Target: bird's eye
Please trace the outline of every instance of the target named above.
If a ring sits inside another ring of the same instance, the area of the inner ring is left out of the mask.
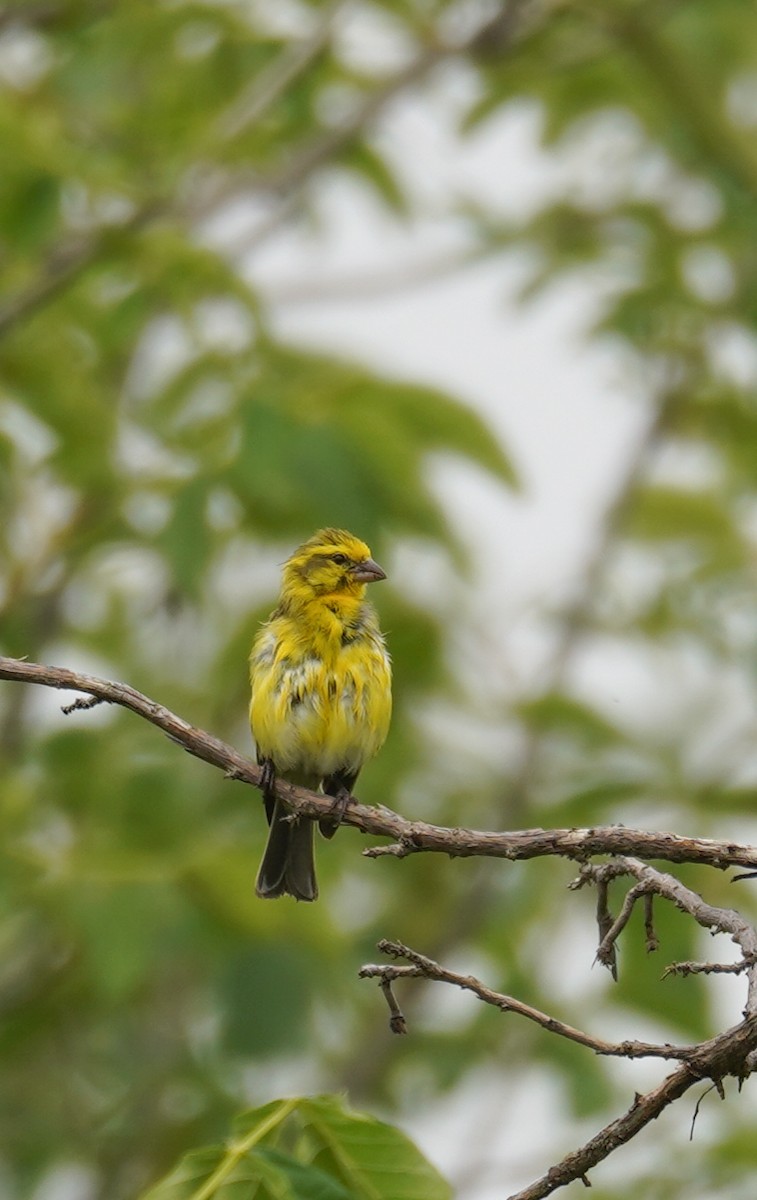
[[[339,565],[343,565],[347,564],[348,560],[347,556],[341,553],[336,553],[331,556],[334,563]]]

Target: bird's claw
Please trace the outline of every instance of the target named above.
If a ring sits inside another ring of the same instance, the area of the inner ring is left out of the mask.
[[[333,837],[342,822],[347,809],[350,804],[356,802],[349,789],[342,787],[336,793],[328,816],[320,820],[319,825],[322,834],[327,838]]]
[[[276,773],[274,764],[272,759],[264,759],[261,765],[261,769],[260,788],[264,795],[270,795],[274,789],[276,778]]]

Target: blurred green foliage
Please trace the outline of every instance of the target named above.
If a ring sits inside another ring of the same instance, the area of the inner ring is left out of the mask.
[[[410,539],[436,547],[453,577],[468,561],[426,469],[430,455],[457,456],[509,487],[516,476],[506,453],[462,401],[282,343],[241,260],[287,220],[312,219],[313,187],[335,168],[351,173],[388,211],[412,222],[422,207],[368,120],[348,128],[360,105],[387,92],[387,73],[358,66],[335,31],[313,38],[311,54],[295,55],[328,13],[323,4],[296,3],[297,37],[270,3],[11,0],[0,5],[0,625],[2,652],[123,678],[192,721],[246,748],[246,650],[277,589],[274,565],[319,524],[348,525],[369,541],[380,561]],[[739,710],[704,765],[696,750],[724,712],[716,681],[735,678],[754,700],[757,642],[753,600],[754,484],[757,473],[757,23],[749,0],[600,0],[534,10],[512,48],[463,40],[458,55],[470,82],[459,136],[470,137],[525,104],[537,106],[545,153],[568,167],[562,187],[518,224],[451,194],[440,198],[482,255],[529,251],[524,302],[565,277],[595,283],[605,297],[594,335],[612,347],[650,409],[650,434],[611,508],[585,597],[565,622],[563,668],[508,706],[477,708],[454,671],[453,640],[464,613],[421,609],[396,588],[378,598],[396,662],[396,717],[389,745],[361,781],[361,796],[452,824],[486,825],[696,819],[699,834],[754,811],[754,720]],[[225,1137],[235,1111],[288,1090],[339,1089],[403,1118],[492,1063],[508,1078],[535,1061],[562,1081],[569,1111],[600,1121],[626,1097],[601,1063],[483,1008],[448,1022],[424,989],[402,997],[416,1036],[390,1040],[377,994],[354,979],[379,936],[397,934],[427,954],[483,958],[489,982],[578,1024],[588,1024],[588,1000],[556,999],[544,948],[570,936],[563,866],[417,859],[366,864],[350,830],[320,854],[323,900],[314,909],[256,902],[251,885],[265,832],[257,796],[186,756],[130,715],[100,710],[63,719],[50,699],[8,684],[0,696],[2,871],[0,875],[0,1163],[11,1195],[28,1198],[59,1164],[80,1163],[100,1200],[134,1197],[192,1149]],[[713,684],[711,699],[652,729],[627,725],[578,687],[572,671],[584,649],[642,656],[691,654]],[[672,1039],[691,1040],[719,1027],[702,980],[660,980],[632,927],[621,949],[620,982],[592,992],[593,1016],[622,1013]],[[523,759],[458,773],[437,765],[425,715],[440,704],[522,741]],[[370,11],[419,62],[459,28],[451,2],[372,3]],[[735,1104],[726,1142],[713,1143],[704,1172],[719,1195],[741,1196],[726,1164],[749,1176],[756,1158],[747,1118]],[[666,961],[700,956],[698,930],[661,905],[656,922]],[[243,254],[208,231],[242,202],[259,214]],[[645,1195],[695,1196],[692,1174],[642,1187]],[[725,881],[691,873],[713,903],[733,903]],[[590,904],[574,896],[570,915],[590,925]],[[335,98],[348,98],[345,125],[327,116]],[[589,145],[597,159],[588,175],[576,151]],[[271,1179],[296,1169],[269,1156]]]

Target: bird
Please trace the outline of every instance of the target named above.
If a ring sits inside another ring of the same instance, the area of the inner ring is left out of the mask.
[[[344,529],[324,528],[311,535],[284,563],[278,605],[256,634],[250,656],[250,725],[262,771],[261,782],[269,828],[268,838],[256,881],[256,895],[271,899],[287,894],[301,901],[315,901],[319,895],[314,863],[313,820],[292,815],[273,791],[276,777],[334,797],[331,815],[318,823],[325,837],[333,836],[352,798],[352,790],[362,766],[380,750],[388,734],[392,705],[390,659],[374,607],[366,597],[366,585],[387,578],[364,542]]]

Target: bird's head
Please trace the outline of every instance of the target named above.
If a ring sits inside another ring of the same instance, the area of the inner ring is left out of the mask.
[[[291,599],[309,600],[317,597],[362,598],[367,583],[385,579],[385,572],[372,558],[368,545],[347,531],[328,528],[319,531],[298,548],[285,564],[283,575],[283,594]]]

